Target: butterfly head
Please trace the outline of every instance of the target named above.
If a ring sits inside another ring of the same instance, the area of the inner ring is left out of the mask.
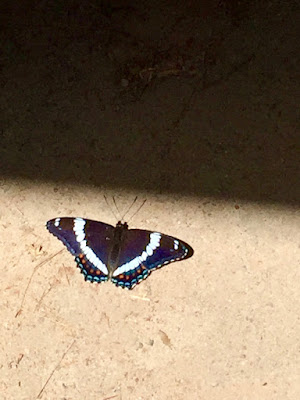
[[[122,223],[121,221],[118,221],[117,225],[116,223],[116,228],[121,228],[127,230],[128,230],[128,224],[126,222]]]

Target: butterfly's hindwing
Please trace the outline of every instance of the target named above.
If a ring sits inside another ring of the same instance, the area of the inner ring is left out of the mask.
[[[102,272],[99,268],[95,268],[95,265],[90,262],[85,255],[81,253],[77,256],[75,258],[77,265],[80,269],[80,271],[84,276],[85,280],[98,283],[109,280],[108,279],[108,275]]]

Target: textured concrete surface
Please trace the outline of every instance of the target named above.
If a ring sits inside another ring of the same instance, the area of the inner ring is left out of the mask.
[[[259,2],[213,1],[200,5],[196,2],[139,2],[128,5],[125,1],[82,4],[75,1],[67,4],[27,1],[16,5],[7,2],[1,31],[4,47],[1,81],[1,114],[0,249],[2,255],[0,289],[0,399],[177,400],[295,400],[300,398],[300,374],[299,207],[299,158],[296,147],[299,128],[299,117],[296,74],[299,67],[295,15],[297,2],[270,1],[262,7]],[[186,261],[175,263],[155,272],[132,291],[122,290],[109,283],[97,285],[84,282],[71,256],[60,242],[46,231],[45,221],[58,216],[80,216],[115,224],[116,220],[102,195],[115,196],[118,207],[124,211],[137,196],[148,201],[130,222],[130,227],[156,230],[182,239],[194,247],[195,255]]]
[[[159,230],[184,239],[194,247],[195,255],[189,260],[172,264],[154,273],[132,291],[121,290],[110,283],[98,285],[86,283],[76,267],[72,257],[66,250],[56,255],[64,246],[45,230],[44,224],[47,219],[60,215],[80,215],[115,223],[99,190],[60,187],[56,193],[51,186],[16,185],[12,183],[6,193],[1,193],[2,226],[1,247],[3,256],[1,287],[1,343],[1,389],[5,399],[34,399],[51,376],[41,398],[104,399],[112,397],[118,399],[251,399],[297,399],[300,392],[299,362],[299,216],[294,210],[243,203],[223,202],[186,198],[148,197],[148,201],[131,223],[131,227]],[[124,192],[117,199],[121,209],[131,203],[133,197]]]

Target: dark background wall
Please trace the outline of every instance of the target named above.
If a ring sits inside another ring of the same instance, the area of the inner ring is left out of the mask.
[[[100,187],[140,189],[161,193],[165,192],[295,204],[299,202],[299,87],[296,77],[299,67],[299,50],[295,14],[298,8],[297,1],[284,2],[272,0],[267,3],[244,1],[194,1],[182,2],[174,1],[89,1],[46,1],[2,2],[1,23],[1,142],[0,179],[14,178],[92,184]]]

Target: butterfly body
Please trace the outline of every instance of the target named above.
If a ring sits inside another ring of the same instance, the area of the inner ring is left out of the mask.
[[[123,224],[119,221],[114,230],[113,237],[111,241],[111,247],[109,252],[108,261],[108,269],[109,273],[108,278],[111,279],[112,277],[113,272],[117,269],[120,256],[121,249],[122,249],[128,227],[127,223]]]
[[[115,227],[106,223],[80,218],[73,218],[68,217],[53,219],[47,222],[47,229],[65,244],[69,251],[75,256],[75,260],[86,280],[99,283],[110,279],[115,285],[124,288],[131,289],[137,284],[148,277],[152,271],[170,263],[190,257],[193,253],[192,248],[187,244],[173,237],[157,232],[135,229],[128,229],[128,225],[119,221]]]

